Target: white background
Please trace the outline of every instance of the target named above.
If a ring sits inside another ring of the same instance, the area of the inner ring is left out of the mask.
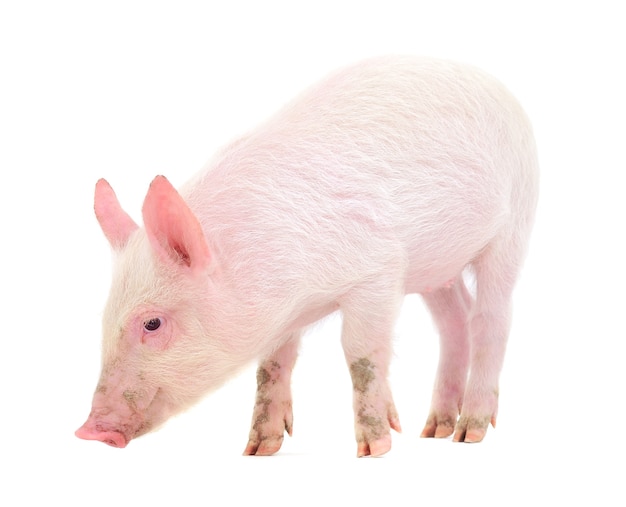
[[[624,504],[624,347],[625,217],[625,17],[618,2],[324,1],[309,2],[3,1],[0,5],[0,161],[2,341],[0,356],[0,465],[0,504],[127,505],[266,505],[277,504],[420,505],[468,502],[486,505]],[[404,432],[393,436],[393,450],[382,459],[358,459],[352,430],[351,389],[338,338],[338,319],[331,319],[306,336],[293,381],[295,429],[277,457],[243,458],[255,390],[253,367],[190,411],[170,421],[162,430],[138,439],[122,450],[76,439],[72,433],[87,417],[99,367],[100,315],[107,293],[110,273],[110,252],[92,213],[93,185],[100,176],[110,180],[126,210],[137,220],[148,183],[157,174],[165,174],[178,186],[199,169],[220,145],[258,123],[296,93],[336,67],[367,56],[387,53],[414,53],[450,58],[478,65],[500,78],[520,99],[534,123],[542,168],[541,199],[529,257],[516,293],[514,324],[502,379],[499,423],[482,444],[464,445],[418,438],[427,414],[437,355],[437,336],[418,298],[408,298],[398,327],[391,381]]]

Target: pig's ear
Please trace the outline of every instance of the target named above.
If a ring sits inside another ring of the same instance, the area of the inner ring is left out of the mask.
[[[207,273],[210,265],[210,252],[204,234],[199,221],[179,194],[165,177],[157,176],[151,184],[145,199],[142,212],[146,231],[154,248],[161,257],[191,269],[196,274]]]
[[[97,183],[95,189],[94,208],[96,216],[104,233],[114,250],[123,248],[131,234],[139,227],[121,207],[117,198],[112,188],[106,180],[100,179]]]

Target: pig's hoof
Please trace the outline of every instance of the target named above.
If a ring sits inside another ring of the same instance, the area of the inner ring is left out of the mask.
[[[368,414],[364,408],[360,409],[357,414],[357,420],[355,426],[358,446],[357,451],[357,457],[370,456],[381,456],[386,453],[391,449],[391,439],[390,428],[401,433],[401,425],[394,406],[390,404],[387,409],[386,418]]]
[[[477,443],[482,441],[486,435],[490,419],[492,424],[495,428],[495,418],[485,417],[468,417],[462,416],[457,423],[453,439],[454,442]]]
[[[243,455],[252,456],[252,455],[259,456],[269,456],[275,454],[281,448],[282,442],[282,437],[280,441],[272,439],[272,440],[267,439],[260,442],[254,442],[252,441],[248,442],[246,449],[244,451]]]
[[[392,435],[388,434],[383,437],[379,439],[369,442],[358,442],[357,457],[371,456],[376,457],[381,456],[388,452],[391,448],[391,436]]]
[[[243,455],[250,456],[254,455],[257,456],[269,456],[274,454],[280,450],[283,440],[283,436],[277,437],[265,438],[261,440],[249,440]]]
[[[249,436],[248,443],[243,454],[248,455],[266,456],[274,454],[281,448],[284,438],[284,432],[292,436],[293,418],[290,399],[281,403],[274,403],[268,398],[259,397],[256,404],[253,419],[253,424]]]
[[[420,436],[423,438],[446,438],[453,434],[455,427],[457,416],[439,416],[435,414],[429,417],[423,430]]]

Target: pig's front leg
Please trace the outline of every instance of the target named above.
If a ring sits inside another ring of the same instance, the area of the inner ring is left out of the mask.
[[[259,365],[257,372],[257,391],[248,443],[243,455],[254,455],[265,456],[274,454],[279,450],[282,444],[285,430],[291,437],[293,420],[291,389],[290,385],[291,375],[297,356],[299,341],[299,336],[293,336],[287,343]]]
[[[393,295],[389,298],[381,301],[377,296],[374,302],[354,294],[348,305],[342,304],[343,319],[342,342],[353,385],[353,399],[355,419],[355,429],[357,444],[357,456],[381,456],[391,449],[391,429],[401,432],[400,424],[387,379],[391,351],[391,338],[401,295]],[[373,294],[380,295],[375,288]]]

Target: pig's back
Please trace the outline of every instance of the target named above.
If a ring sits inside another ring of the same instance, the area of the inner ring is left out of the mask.
[[[530,127],[518,104],[498,82],[478,70],[447,62],[402,57],[374,59],[333,74],[292,102],[270,120],[220,153],[201,178],[184,188],[191,205],[202,221],[209,241],[238,275],[281,291],[289,283],[293,292],[305,287],[310,291],[339,292],[360,278],[372,276],[391,257],[406,264],[407,290],[418,292],[439,285],[455,275],[526,206],[523,193],[515,190],[533,184],[535,167]]]

